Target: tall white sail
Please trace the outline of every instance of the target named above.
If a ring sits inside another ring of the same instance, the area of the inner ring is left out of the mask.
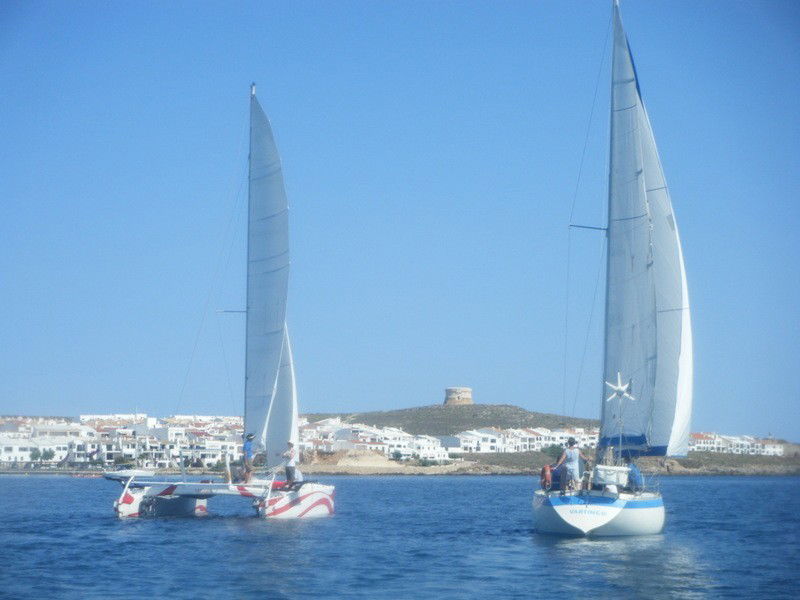
[[[246,366],[244,422],[245,432],[255,434],[256,450],[265,450],[268,414],[278,391],[284,388],[279,382],[283,354],[288,348],[288,339],[285,329],[289,268],[288,222],[288,205],[284,187],[280,159],[269,122],[255,95],[254,85],[250,99],[250,135],[248,225],[246,331]]]
[[[285,460],[280,456],[287,450],[287,442],[292,442],[298,449],[298,411],[296,385],[294,367],[288,328],[284,327],[284,333],[281,360],[274,395],[268,411],[265,435],[266,455],[266,464],[268,468],[279,465]]]
[[[614,8],[614,53],[612,69],[612,83],[606,310],[604,388],[600,438],[600,447],[612,446],[621,453],[650,455],[683,455],[687,451],[692,398],[692,342],[688,295],[681,245],[669,195],[648,116],[642,101],[635,68],[616,2]]]

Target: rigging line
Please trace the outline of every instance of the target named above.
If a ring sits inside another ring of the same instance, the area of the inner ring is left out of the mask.
[[[580,386],[585,363],[592,323],[597,303],[597,296],[599,287],[600,277],[602,271],[606,238],[604,236],[601,241],[600,255],[600,259],[597,272],[593,296],[584,344],[579,370],[571,414],[574,417],[580,390]]]
[[[217,259],[217,263],[212,274],[211,283],[204,303],[199,326],[196,333],[192,349],[177,399],[175,408],[175,412],[178,412],[182,404],[183,398],[188,382],[189,377],[204,326],[210,303],[217,285],[218,280],[221,276],[223,263],[222,260],[223,251]],[[233,209],[232,213],[228,220],[223,236],[223,243],[229,236],[233,238],[233,233],[236,221],[238,223],[238,208],[241,201],[244,179],[241,175],[236,177],[241,182],[234,198]],[[249,124],[244,130],[241,136],[240,144],[240,148],[244,146],[244,141],[249,130]],[[239,156],[243,153],[239,151]]]
[[[561,413],[562,416],[566,414],[567,377],[567,360],[569,332],[568,326],[569,324],[569,301],[570,279],[571,247],[571,235],[572,229],[568,227],[566,274],[564,313],[564,335],[563,358],[562,402]]]
[[[592,104],[589,117],[575,185],[571,205],[568,223],[567,256],[564,313],[564,337],[563,360],[562,399],[562,416],[566,414],[567,378],[567,362],[569,331],[569,299],[571,264],[571,227],[587,150],[590,132],[596,105],[601,77],[612,24],[612,18],[609,19],[606,29],[606,34],[595,84]]]
[[[599,86],[605,60],[607,46],[611,30],[612,20],[610,17],[606,30],[606,34],[601,55],[601,60],[598,69],[593,97],[593,100],[588,121],[584,143],[579,164],[578,174],[573,195],[569,219],[569,223],[572,223],[576,201],[579,190],[580,182],[586,154],[590,132],[598,96]]]
[[[220,341],[229,393],[231,407],[236,407],[237,404],[234,395],[231,380],[230,371],[230,367],[224,343],[222,328],[222,322],[218,316],[217,322],[220,336]],[[232,230],[234,232],[238,230],[240,221],[243,212],[241,204],[244,197],[242,190],[244,184],[244,178],[242,178],[234,211],[235,217]],[[233,233],[230,238],[224,265],[223,272],[229,271],[236,235]],[[224,310],[217,312],[228,313],[246,314],[246,310]],[[233,414],[237,413],[239,409],[237,408]]]
[[[218,330],[223,358],[223,362],[225,369],[226,380],[229,394],[230,405],[231,407],[236,406],[230,374],[230,370],[227,355],[225,348],[221,319],[217,319]]]
[[[205,324],[206,316],[209,311],[209,306],[216,290],[217,284],[222,272],[222,260],[218,259],[206,297],[201,315],[200,324],[196,333],[193,346],[184,376],[176,405],[176,413],[181,405],[194,359],[196,355],[199,342]],[[236,200],[234,208],[234,213],[229,220],[223,239],[229,236],[233,237],[232,234],[234,224],[241,194],[242,183],[236,195]]]

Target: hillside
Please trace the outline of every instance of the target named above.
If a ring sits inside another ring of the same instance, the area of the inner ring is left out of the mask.
[[[562,427],[595,427],[599,425],[598,420],[566,417],[552,414],[532,412],[516,406],[504,405],[475,404],[462,406],[452,406],[434,405],[389,411],[331,414],[310,414],[304,415],[311,422],[338,416],[343,422],[364,424],[382,427],[397,427],[412,434],[443,435],[450,435],[470,429],[494,426],[501,428],[544,427],[551,429]]]

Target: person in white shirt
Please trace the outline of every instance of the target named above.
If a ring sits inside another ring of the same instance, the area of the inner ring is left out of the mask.
[[[288,449],[280,455],[286,459],[285,467],[286,487],[290,487],[294,484],[295,480],[296,452],[294,448],[294,444],[289,440],[287,444]]]
[[[579,459],[583,459],[587,463],[591,460],[584,455],[577,446],[577,442],[574,438],[570,437],[568,441],[568,448],[562,452],[561,456],[555,466],[556,469],[563,463],[566,468],[566,472],[562,474],[562,495],[568,488],[573,489],[580,485],[581,478],[580,463]]]

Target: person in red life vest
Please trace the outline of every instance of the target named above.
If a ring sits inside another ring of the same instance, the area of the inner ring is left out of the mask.
[[[540,475],[540,485],[541,489],[545,490],[549,490],[552,485],[552,470],[549,464],[542,467]]]

